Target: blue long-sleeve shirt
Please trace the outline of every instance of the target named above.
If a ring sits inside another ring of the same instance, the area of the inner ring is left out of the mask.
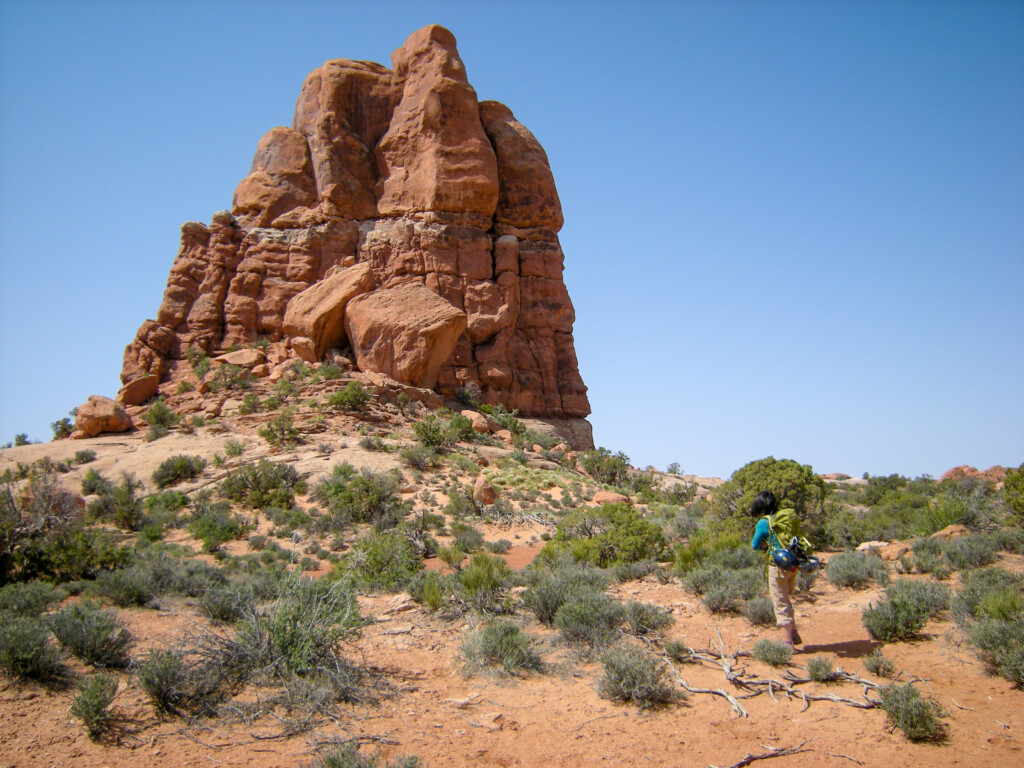
[[[768,548],[771,535],[771,533],[767,518],[761,518],[757,523],[751,545],[752,549],[757,550],[762,550]]]

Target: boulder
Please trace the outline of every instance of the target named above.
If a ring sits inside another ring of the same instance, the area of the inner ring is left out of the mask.
[[[592,498],[593,502],[599,505],[625,503],[631,503],[629,497],[619,493],[608,491],[597,491]]]
[[[475,432],[483,434],[489,434],[491,430],[487,418],[480,412],[466,409],[461,411],[461,415],[469,419]]]
[[[250,370],[265,362],[266,358],[266,353],[260,349],[243,349],[221,355],[213,359],[218,363],[235,365]]]
[[[485,505],[490,505],[495,503],[499,496],[497,491],[486,479],[483,475],[480,475],[475,482],[473,494],[473,499],[478,502]]]
[[[109,398],[97,395],[91,395],[85,404],[78,407],[76,415],[76,436],[83,437],[92,437],[104,433],[112,433],[128,431],[134,426],[131,418],[126,411],[120,404]]]
[[[946,540],[960,537],[969,534],[970,530],[966,526],[958,524],[952,524],[932,534],[930,538]]]
[[[873,550],[880,551],[885,547],[889,545],[889,541],[874,540],[876,541],[869,541],[861,542],[856,548],[856,552],[867,553]]]
[[[321,360],[330,349],[344,347],[348,342],[344,322],[346,305],[355,297],[370,292],[375,286],[375,279],[369,264],[363,263],[342,269],[311,286],[291,299],[285,312],[283,329],[288,336],[308,338],[312,345],[311,353],[314,360]]]
[[[156,395],[159,387],[159,376],[147,374],[125,384],[119,391],[115,399],[119,403],[126,405],[141,405]]]
[[[894,542],[883,547],[879,551],[879,555],[883,561],[896,561],[912,551],[912,546],[904,542]]]
[[[349,302],[345,318],[346,329],[360,370],[383,373],[403,383],[422,388],[433,388],[437,382],[439,370],[451,354],[459,337],[465,329],[465,313],[418,283],[406,283],[393,288],[381,289],[357,297]]]

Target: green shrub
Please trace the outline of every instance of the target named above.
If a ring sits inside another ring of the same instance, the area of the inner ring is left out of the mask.
[[[887,597],[891,600],[900,600],[920,606],[930,617],[950,608],[950,592],[948,588],[941,584],[931,581],[924,581],[908,579],[899,579],[886,588]]]
[[[81,485],[81,493],[84,495],[102,494],[113,489],[113,484],[102,476],[95,468],[90,468],[83,477]]]
[[[62,671],[59,651],[50,641],[50,632],[45,623],[38,617],[29,615],[21,616],[11,613],[0,613],[0,669],[9,676],[28,679],[45,680],[58,677]]]
[[[83,601],[66,607],[52,617],[49,623],[52,631],[62,645],[83,661],[97,667],[123,667],[129,663],[128,651],[133,641],[131,634],[120,622],[114,612],[104,610],[94,603]]]
[[[637,636],[641,636],[664,629],[674,624],[675,620],[668,611],[656,605],[635,601],[628,601],[624,607],[624,615],[628,633]]]
[[[597,482],[618,487],[624,485],[628,479],[629,463],[629,457],[620,451],[613,455],[607,448],[601,447],[592,451],[585,451],[580,454],[580,462],[585,472],[596,480]]]
[[[755,626],[770,626],[775,625],[776,621],[773,604],[769,598],[763,597],[756,597],[747,602],[743,612],[747,619]]]
[[[616,581],[623,583],[641,579],[659,570],[657,563],[652,560],[643,560],[638,562],[620,563],[616,564],[611,567],[611,571]]]
[[[283,409],[263,427],[256,432],[271,445],[280,447],[285,446],[293,446],[301,442],[300,434],[294,425],[294,410],[289,407]]]
[[[209,383],[210,392],[216,392],[224,390],[245,390],[252,386],[253,379],[249,371],[237,365],[225,363],[217,367],[212,378]]]
[[[421,471],[436,467],[439,463],[437,451],[422,444],[401,450],[399,455],[411,468]]]
[[[485,549],[494,554],[505,554],[509,552],[512,547],[512,542],[506,539],[501,539],[491,542],[484,542]]]
[[[968,631],[968,639],[976,647],[979,657],[1004,678],[1019,685],[1024,684],[1024,620],[1019,611],[1011,618],[985,618],[971,626]]]
[[[195,478],[202,472],[206,465],[205,459],[198,456],[176,455],[163,461],[152,475],[152,479],[158,488],[163,488],[181,481]]]
[[[659,526],[642,518],[629,504],[622,503],[577,509],[563,518],[553,539],[542,549],[542,558],[549,560],[554,559],[560,553],[570,553],[574,559],[591,563],[600,567],[605,567],[618,563],[635,562],[657,558],[664,549],[664,538]]]
[[[833,556],[826,564],[825,568],[827,577],[835,586],[842,587],[860,588],[874,582],[886,587],[889,581],[888,566],[877,555],[851,551],[846,551]]]
[[[984,567],[996,562],[998,558],[995,543],[991,538],[979,535],[969,535],[949,540],[943,544],[943,554],[954,569],[964,571]]]
[[[331,569],[331,576],[336,579],[348,573],[357,585],[366,590],[386,592],[396,592],[404,588],[415,573],[422,568],[422,562],[408,538],[401,531],[371,531],[354,543],[350,552]]]
[[[0,588],[0,613],[7,612],[21,616],[39,616],[52,604],[60,601],[66,597],[68,593],[45,582],[34,581],[26,583],[11,583]]]
[[[447,430],[447,423],[435,414],[431,413],[421,420],[413,424],[413,432],[416,439],[425,447],[437,450],[450,450],[453,444],[450,434]]]
[[[414,756],[400,756],[392,760],[382,760],[379,754],[364,755],[359,753],[357,744],[353,742],[347,742],[343,744],[331,747],[316,761],[312,764],[310,768],[421,768],[421,764],[418,758]]]
[[[752,654],[755,658],[764,663],[774,667],[779,667],[788,665],[793,655],[793,649],[790,645],[766,639],[761,639],[753,647]]]
[[[483,535],[471,525],[458,521],[454,521],[451,526],[451,533],[455,538],[451,545],[468,554],[472,553],[480,549],[483,544]]]
[[[890,723],[904,732],[905,736],[912,741],[942,741],[945,737],[945,729],[939,718],[944,714],[938,704],[933,700],[924,698],[911,683],[903,685],[893,684],[881,689],[881,707],[887,714]]]
[[[366,390],[361,383],[354,381],[350,381],[347,385],[331,394],[327,401],[328,405],[335,408],[340,408],[348,410],[359,410],[363,409],[372,397],[372,393]]]
[[[462,645],[462,654],[469,667],[497,666],[505,673],[514,675],[524,670],[538,670],[542,667],[540,658],[533,649],[534,641],[516,624],[506,621],[496,621],[484,625],[468,635]]]
[[[790,507],[794,509],[806,527],[813,528],[815,521],[821,518],[829,489],[823,479],[808,465],[802,465],[791,459],[778,460],[770,456],[764,459],[753,461],[733,473],[730,479],[717,488],[712,498],[712,514],[718,518],[744,516],[758,493],[763,490],[771,490],[780,501],[780,508]]]
[[[116,486],[100,478],[96,485],[99,498],[92,501],[87,508],[87,514],[91,519],[109,521],[125,531],[134,531],[139,529],[142,519],[143,500],[136,496],[136,492],[143,487],[133,474],[126,472],[122,474],[121,482]]]
[[[95,460],[97,455],[95,451],[91,449],[84,449],[75,452],[72,462],[79,465],[89,463]]]
[[[1008,590],[1021,594],[1024,579],[999,567],[991,567],[967,572],[963,575],[961,588],[951,599],[951,612],[955,621],[964,628],[973,620],[985,617],[981,606],[990,595]]]
[[[499,599],[502,590],[512,573],[511,569],[501,557],[484,553],[479,553],[473,557],[471,561],[459,574],[459,582],[464,593],[477,608],[488,608]]]
[[[617,629],[622,622],[624,615],[624,607],[605,593],[584,589],[572,592],[555,613],[554,624],[567,640],[582,642],[592,647],[607,644],[615,639]]]
[[[671,640],[664,643],[664,650],[671,660],[678,663],[694,663],[698,660],[693,654],[690,648],[684,642],[676,640]]]
[[[402,501],[399,493],[400,476],[395,473],[375,473],[368,469],[358,472],[351,464],[343,463],[334,467],[330,476],[321,483],[315,491],[316,499],[327,506],[328,515],[321,526],[331,530],[337,530],[350,524],[368,522],[381,530],[395,527],[412,506]]]
[[[673,703],[682,697],[667,679],[667,671],[663,662],[649,653],[626,643],[621,643],[604,651],[600,658],[604,673],[599,682],[599,694],[604,698],[632,703],[641,709],[646,709],[659,704]]]
[[[235,622],[254,609],[254,600],[252,595],[235,586],[226,586],[228,587],[209,588],[199,596],[198,607],[203,614],[212,620],[226,622]]]
[[[261,459],[257,462],[248,464],[228,474],[220,484],[220,492],[224,497],[254,509],[260,509],[273,506],[287,508],[293,504],[295,493],[305,493],[306,484],[293,465],[282,462],[277,463]]]
[[[95,740],[105,733],[114,717],[109,708],[117,692],[118,684],[116,678],[107,674],[98,674],[85,681],[80,682],[78,686],[78,694],[74,699],[70,708],[71,714],[81,720],[85,726],[91,739]]]
[[[428,607],[432,611],[437,611],[443,603],[442,578],[436,571],[418,571],[410,580],[408,587],[409,593],[413,600]]]
[[[925,605],[902,598],[897,598],[883,601],[877,605],[871,605],[862,612],[862,622],[872,637],[882,642],[894,642],[908,638],[918,633],[925,625],[930,615],[928,609]]]
[[[225,454],[229,457],[238,457],[244,452],[246,445],[244,442],[234,439],[230,439],[225,442],[224,447]]]
[[[186,679],[187,674],[183,654],[177,651],[152,649],[137,667],[137,680],[144,691],[159,711],[175,714],[188,699],[188,687]]]
[[[826,656],[816,656],[807,660],[806,668],[810,678],[817,682],[827,682],[831,680],[836,676],[833,667],[833,658]]]
[[[864,658],[864,666],[867,671],[880,677],[889,678],[893,677],[896,672],[895,665],[891,660],[884,656],[880,648],[876,648],[871,654]]]
[[[232,513],[229,505],[223,502],[213,502],[205,497],[195,499],[195,505],[191,520],[187,527],[190,533],[203,543],[205,551],[212,552],[216,550],[225,542],[241,538],[250,527],[245,520]]]
[[[99,594],[110,599],[117,607],[145,606],[157,596],[157,590],[152,573],[143,567],[134,566],[129,568],[106,572],[99,575],[96,580],[96,589]]]
[[[162,395],[143,413],[143,420],[150,426],[147,435],[147,440],[154,440],[167,434],[168,430],[180,422],[181,416],[172,411],[167,405]]]
[[[533,572],[533,582],[522,595],[522,601],[525,607],[533,613],[542,624],[552,625],[558,610],[573,593],[582,590],[602,591],[608,584],[607,575],[602,571],[587,564],[574,564],[550,569],[539,569]]]
[[[708,609],[715,613],[740,613],[748,602],[762,593],[765,587],[762,567],[746,567],[739,570],[733,570],[715,562],[711,562],[692,571],[684,577],[682,584],[702,597],[702,601]]]

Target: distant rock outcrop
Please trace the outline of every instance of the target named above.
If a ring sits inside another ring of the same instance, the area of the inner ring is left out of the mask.
[[[321,361],[330,350],[351,345],[358,368],[447,394],[470,384],[480,388],[482,399],[542,417],[583,417],[591,412],[573,346],[574,311],[562,278],[563,254],[557,236],[563,217],[548,159],[537,140],[502,103],[478,102],[449,30],[434,25],[415,32],[392,56],[392,70],[369,62],[332,60],[306,77],[290,128],[274,128],[259,141],[250,174],[237,186],[232,212],[217,212],[209,225],[187,222],[156,320],[145,321],[125,351],[122,380],[127,385],[152,374],[166,391],[185,374],[187,352],[197,347],[213,356],[268,339],[268,360],[296,358]],[[145,386],[128,389],[128,403],[153,389],[149,379]]]

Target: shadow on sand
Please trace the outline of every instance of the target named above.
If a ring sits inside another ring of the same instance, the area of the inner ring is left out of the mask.
[[[813,644],[809,643],[799,647],[798,652],[802,654],[832,653],[841,658],[860,658],[868,655],[882,644],[871,639],[859,640],[826,644]]]

